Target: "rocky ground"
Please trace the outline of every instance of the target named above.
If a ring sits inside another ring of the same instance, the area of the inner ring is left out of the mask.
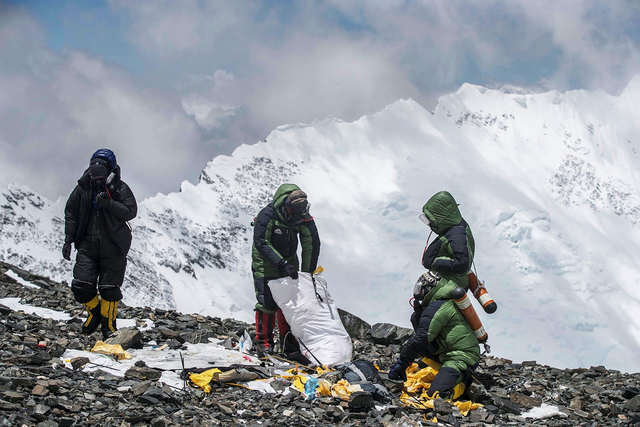
[[[302,393],[268,394],[231,385],[219,384],[208,394],[192,388],[178,389],[157,381],[162,373],[140,363],[121,379],[101,369],[90,373],[81,370],[87,360],[76,360],[73,367],[64,364],[60,358],[67,349],[90,350],[100,337],[99,333],[87,337],[79,333],[83,312],[67,287],[0,262],[0,298],[19,297],[22,303],[66,312],[73,317],[67,321],[57,321],[19,312],[0,305],[1,320],[0,327],[0,426],[213,426],[219,425],[302,426],[338,425],[345,426],[408,426],[431,425],[478,426],[506,425],[511,426],[573,426],[640,425],[640,374],[623,373],[603,366],[563,370],[537,364],[533,361],[518,363],[496,357],[485,357],[476,373],[477,382],[469,390],[471,397],[484,406],[463,417],[455,406],[441,400],[435,401],[435,408],[422,410],[405,407],[396,399],[368,408],[327,396],[309,402]],[[208,338],[239,338],[245,329],[254,335],[253,326],[233,319],[222,319],[163,310],[121,306],[118,318],[136,319],[141,326],[145,318],[155,321],[155,327],[138,335],[141,343],[154,342],[177,350],[187,343],[206,342]],[[372,361],[385,371],[392,366],[402,343],[410,336],[410,331],[387,324],[369,325],[343,311],[343,319],[354,339],[354,358]],[[524,418],[528,410],[550,404],[559,408],[558,414],[544,419]],[[7,269],[11,269],[23,279],[38,285],[40,289],[23,286],[7,275]],[[390,391],[398,393],[397,383],[385,382]],[[435,416],[439,423],[429,422]]]

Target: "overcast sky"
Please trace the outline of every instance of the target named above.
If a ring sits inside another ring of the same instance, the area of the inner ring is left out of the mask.
[[[350,121],[379,110],[399,98],[413,98],[430,111],[440,96],[456,90],[464,81],[489,87],[516,86],[532,91],[586,89],[618,94],[640,69],[640,5],[637,1],[477,0],[466,1],[344,0],[248,0],[218,1],[196,0],[94,0],[83,2],[58,0],[0,1],[0,187],[14,180],[53,200],[68,196],[96,148],[114,149],[124,176],[139,199],[177,190],[184,179],[195,183],[207,161],[220,154],[230,154],[237,145],[263,140],[275,126],[324,118],[329,115]]]

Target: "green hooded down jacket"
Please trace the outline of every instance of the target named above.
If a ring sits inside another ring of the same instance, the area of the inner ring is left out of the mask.
[[[459,211],[457,203],[451,194],[443,190],[430,198],[423,207],[423,211],[430,223],[430,227],[439,237],[424,250],[422,261],[424,268],[440,273],[442,288],[435,299],[448,299],[451,291],[456,287],[462,287],[466,290],[469,285],[467,273],[471,270],[474,256],[475,244],[471,230]]]
[[[276,192],[271,203],[260,211],[254,222],[254,230],[252,252],[252,270],[255,278],[270,277],[274,278],[287,276],[282,270],[285,261],[298,267],[299,263],[297,254],[298,240],[299,235],[302,248],[302,264],[298,270],[311,273],[316,269],[320,248],[320,241],[315,223],[312,217],[308,214],[299,222],[291,224],[285,218],[283,213],[284,203],[289,194],[295,190],[300,190],[296,184],[282,184]]]

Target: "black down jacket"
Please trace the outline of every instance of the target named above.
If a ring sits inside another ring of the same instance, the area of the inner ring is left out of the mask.
[[[130,249],[132,237],[131,230],[127,222],[137,216],[137,202],[129,186],[120,179],[120,167],[115,167],[116,177],[107,187],[110,195],[109,205],[103,209],[105,225],[109,237],[118,247],[125,257]],[[90,177],[87,169],[79,180],[77,185],[70,195],[65,207],[65,234],[68,240],[72,240],[77,248],[87,232],[87,226],[92,210],[94,191],[90,184]]]

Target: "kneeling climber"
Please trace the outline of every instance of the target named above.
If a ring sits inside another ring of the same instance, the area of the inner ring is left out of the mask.
[[[453,398],[460,394],[463,387],[453,388],[460,384],[469,385],[480,358],[479,342],[471,327],[456,305],[451,292],[459,286],[465,290],[469,287],[467,273],[471,270],[475,247],[473,236],[467,223],[462,217],[455,200],[449,192],[442,191],[430,198],[424,206],[420,219],[428,225],[439,237],[424,250],[422,263],[429,271],[422,275],[414,289],[415,304],[411,320],[415,333],[402,348],[398,361],[389,372],[389,379],[406,381],[406,370],[420,354],[441,366],[428,391],[429,397]]]

